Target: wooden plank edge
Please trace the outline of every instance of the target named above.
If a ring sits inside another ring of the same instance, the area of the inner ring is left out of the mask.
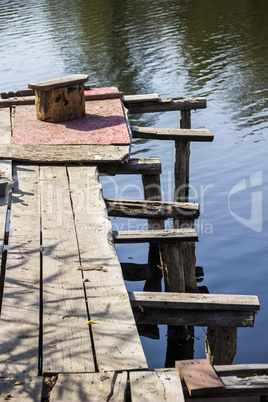
[[[127,162],[110,165],[104,164],[106,165],[100,164],[98,166],[98,170],[100,175],[107,175],[128,174],[144,174],[148,175],[161,174],[162,170],[161,162],[159,158],[141,158],[137,159],[133,158],[129,158]]]
[[[189,228],[184,229],[172,229],[150,230],[144,230],[122,231],[114,231],[113,234],[115,243],[142,243],[147,242],[152,243],[165,242],[171,242],[194,241],[198,241],[198,236],[195,229]]]
[[[135,291],[133,292],[129,292],[129,296],[132,306],[138,306],[155,308],[185,309],[194,310],[198,309],[211,310],[218,310],[254,311],[258,311],[260,308],[258,297],[253,295],[249,295],[241,296],[243,295],[217,294],[182,293],[160,292],[141,292]],[[245,299],[243,304],[242,297]]]
[[[124,103],[128,110],[130,114],[144,113],[165,112],[170,111],[187,110],[191,110],[202,109],[206,108],[206,98],[191,98],[187,99],[169,99],[163,100],[161,99],[157,102],[148,102],[128,103]]]
[[[156,218],[156,219],[179,218],[186,220],[191,220],[196,219],[200,216],[199,204],[191,203],[172,202],[156,201],[149,201],[147,200],[143,201],[116,199],[107,198],[103,201],[105,201],[109,216],[122,217],[134,217],[140,219]]]
[[[172,129],[164,128],[142,127],[133,126],[131,127],[133,138],[140,138],[160,140],[173,140],[203,142],[211,142],[214,140],[214,136],[209,130],[205,129]]]

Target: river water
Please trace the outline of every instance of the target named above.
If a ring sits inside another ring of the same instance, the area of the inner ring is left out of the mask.
[[[208,128],[216,136],[213,143],[191,143],[190,190],[191,200],[201,204],[201,216],[196,225],[200,240],[196,247],[197,265],[204,268],[203,286],[207,287],[210,293],[257,294],[262,305],[253,328],[238,329],[238,348],[234,363],[267,363],[268,359],[268,285],[268,210],[267,206],[268,192],[267,140],[268,132],[268,4],[266,0],[142,0],[60,0],[56,1],[48,0],[0,0],[0,91],[26,89],[29,82],[75,73],[87,73],[91,87],[116,86],[126,94],[159,93],[160,96],[207,97],[207,110],[192,112],[192,128]],[[160,157],[163,165],[162,183],[164,200],[173,200],[173,183],[174,145],[172,141],[133,140],[132,157]],[[142,189],[140,177],[101,178],[105,196],[124,198],[142,198]],[[142,339],[150,368],[165,366],[166,326],[160,326],[160,340]],[[175,112],[131,116],[131,124],[175,128],[179,126],[179,114]],[[117,248],[121,262],[146,263],[148,246],[122,245]],[[196,328],[195,358],[205,357],[204,340],[206,328]],[[114,228],[141,228],[144,222],[113,219]],[[143,289],[143,282],[126,282],[129,290]]]

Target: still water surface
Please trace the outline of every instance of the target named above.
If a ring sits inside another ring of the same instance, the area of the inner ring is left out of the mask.
[[[197,265],[204,267],[205,274],[202,284],[212,293],[257,294],[262,305],[253,328],[238,329],[238,350],[234,363],[268,363],[268,357],[268,269],[267,264],[268,242],[268,168],[267,163],[268,137],[268,4],[266,0],[197,0],[193,1],[181,0],[74,0],[44,0],[18,1],[0,0],[0,91],[24,89],[29,82],[75,73],[87,73],[91,86],[116,86],[126,94],[157,93],[161,96],[207,97],[208,109],[192,113],[192,128],[209,128],[215,135],[214,143],[192,143],[191,148],[191,200],[201,203],[201,216],[197,225],[200,240],[196,247]],[[174,146],[172,142],[133,140],[132,157],[160,157],[163,165],[162,183],[164,200],[173,199],[173,159]],[[141,178],[120,177],[115,179],[102,179],[105,196],[132,198],[142,198]],[[164,367],[167,327],[161,326],[159,340],[142,339],[150,367]],[[130,117],[132,124],[177,128],[179,123],[178,112]],[[146,263],[148,246],[122,246],[118,247],[120,262]],[[204,338],[206,328],[196,328],[195,358],[204,358]],[[117,219],[112,221],[115,227],[133,229],[144,224],[140,221],[127,222]],[[139,290],[143,288],[143,282],[127,282],[128,290]]]

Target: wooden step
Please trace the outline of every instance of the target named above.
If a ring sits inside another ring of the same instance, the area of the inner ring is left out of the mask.
[[[161,166],[161,162],[159,158],[137,158],[139,159],[132,158],[127,161],[122,163],[104,164],[98,164],[98,170],[100,175],[107,175],[111,176],[119,174],[137,174],[148,175],[161,174],[162,170]]]
[[[140,127],[132,126],[131,129],[133,138],[141,138],[161,140],[170,140],[193,141],[210,142],[214,140],[214,136],[209,130],[205,129],[174,129],[162,128],[144,127]]]
[[[115,199],[106,198],[105,201],[109,216],[120,217],[129,217],[141,219],[151,219],[157,218],[161,219],[174,218],[179,218],[185,220],[191,220],[199,218],[199,204],[195,203],[172,202],[154,201],[143,201]]]
[[[147,243],[171,242],[194,241],[198,241],[198,236],[195,229],[187,228],[185,229],[168,229],[152,230],[148,230],[114,231],[113,234],[115,243],[144,243],[149,242]]]
[[[131,303],[137,324],[158,324],[208,326],[233,327],[237,327],[254,326],[255,315],[260,308],[258,297],[251,295],[231,295],[180,293],[147,292],[130,292],[129,294]]]
[[[151,101],[147,99],[135,101],[132,96],[123,96],[122,100],[125,106],[128,110],[130,114],[141,113],[163,112],[170,111],[186,110],[201,109],[206,108],[206,98],[191,98],[187,99],[181,98],[175,98],[157,99],[153,98]]]

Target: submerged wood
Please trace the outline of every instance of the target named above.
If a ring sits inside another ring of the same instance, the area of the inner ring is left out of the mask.
[[[177,203],[173,202],[153,201],[145,201],[127,200],[105,199],[106,206],[108,210],[108,214],[111,216],[120,217],[133,217],[141,219],[156,219],[154,218],[162,219],[173,218],[194,219],[198,218],[199,214],[199,204],[189,203]]]
[[[203,129],[173,129],[163,128],[143,127],[139,127],[133,126],[131,127],[133,138],[141,138],[161,140],[170,140],[193,141],[210,142],[214,140],[214,136],[209,130]]]

